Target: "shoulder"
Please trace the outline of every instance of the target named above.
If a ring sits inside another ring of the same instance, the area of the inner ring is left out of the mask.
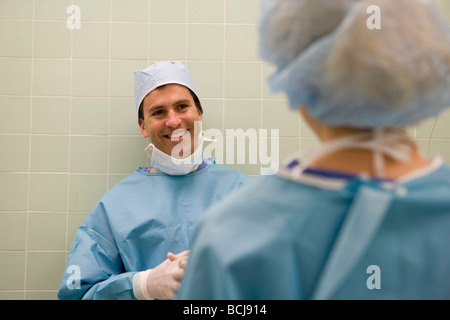
[[[212,162],[202,170],[193,174],[198,174],[198,176],[213,177],[221,180],[217,180],[217,181],[237,183],[242,184],[253,180],[253,178],[235,169],[222,165],[217,164]]]
[[[163,182],[155,182],[162,177],[154,176],[149,176],[141,172],[138,169],[121,180],[114,185],[102,195],[91,211],[89,215],[96,215],[101,214],[108,215],[112,212],[124,211],[128,207],[133,206],[137,203],[141,203],[143,198],[147,197],[153,193],[154,189],[163,189],[167,188]]]
[[[440,156],[436,156],[438,157],[433,158],[430,165],[426,168],[413,173],[401,179],[401,182],[407,186],[409,190],[413,190],[419,192],[428,192],[431,194],[437,195],[441,193],[440,191],[443,191],[447,193],[450,192],[450,165],[444,162]]]
[[[327,209],[336,210],[336,202],[343,206],[345,201],[336,201],[336,199],[342,200],[347,195],[333,190],[325,190],[318,192],[317,188],[285,179],[277,175],[257,176],[251,181],[242,186],[238,191],[233,193],[207,210],[202,216],[198,225],[199,233],[204,233],[205,237],[213,239],[236,238],[246,238],[262,234],[267,235],[266,239],[272,234],[276,238],[281,235],[284,239],[286,229],[290,229],[293,225],[301,224],[317,210],[316,206],[321,206],[321,210],[326,211]]]
[[[269,252],[277,256],[283,256],[290,245],[290,239],[286,231],[293,216],[291,211],[278,201],[282,196],[277,188],[279,182],[285,182],[277,176],[265,176],[256,178],[251,182],[241,187],[239,191],[232,194],[206,211],[201,217],[198,222],[191,249],[192,261],[207,261],[225,268],[230,268],[246,261],[250,263],[255,256],[259,256],[264,252]],[[216,257],[221,261],[215,261]]]
[[[228,167],[224,165],[218,164],[216,163],[214,158],[210,158],[206,160],[204,160],[208,163],[206,167],[207,168],[211,171],[219,172],[224,173],[233,173],[238,175],[247,176],[247,175],[235,169]]]
[[[265,223],[272,219],[276,220],[279,212],[286,209],[285,202],[281,199],[287,195],[282,193],[286,190],[282,186],[285,182],[290,183],[276,176],[259,176],[261,177],[250,178],[251,180],[240,188],[238,192],[234,192],[227,197],[224,201],[219,202],[205,212],[200,222],[200,229],[210,230],[209,226],[213,226],[215,231],[222,230],[219,232],[235,232],[239,233],[239,227],[247,228],[250,224],[252,229],[256,229],[260,227],[264,228],[268,227]]]
[[[106,199],[127,196],[132,196],[135,192],[139,192],[139,190],[148,194],[153,187],[159,189],[163,188],[165,184],[173,184],[177,176],[173,176],[158,172],[153,172],[151,168],[143,167],[139,167],[133,172],[121,180],[109,190],[105,194],[103,198],[104,200]]]
[[[437,175],[442,176],[444,176],[448,179],[444,179],[450,184],[450,179],[447,178],[450,177],[450,165],[446,163],[445,162],[437,172]]]

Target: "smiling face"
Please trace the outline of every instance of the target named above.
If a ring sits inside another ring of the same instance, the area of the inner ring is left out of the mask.
[[[139,119],[139,123],[142,135],[146,138],[149,138],[156,148],[171,156],[172,149],[184,139],[186,133],[189,132],[191,140],[191,154],[194,150],[194,142],[196,139],[194,132],[194,127],[195,121],[202,121],[202,115],[197,108],[189,89],[184,86],[176,84],[168,84],[155,89],[146,96],[142,104],[142,111],[144,119]],[[177,130],[173,137],[171,135]],[[175,141],[171,140],[177,136]]]

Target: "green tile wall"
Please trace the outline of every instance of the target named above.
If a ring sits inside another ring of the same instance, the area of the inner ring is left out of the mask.
[[[260,0],[0,0],[0,145],[2,152],[0,159],[0,299],[55,299],[70,245],[80,223],[103,194],[137,167],[148,164],[144,150],[146,144],[137,125],[133,94],[133,70],[144,68],[157,60],[180,60],[188,66],[194,78],[205,110],[203,129],[215,129],[224,134],[227,129],[280,129],[280,160],[295,151],[318,143],[312,133],[299,118],[297,113],[288,110],[284,95],[270,93],[266,79],[274,71],[274,67],[259,60],[257,25]],[[450,111],[432,119],[411,130],[424,153],[429,157],[438,153],[450,162]],[[66,10],[72,4],[81,8],[81,29],[68,29],[66,22],[70,15]],[[255,176],[259,174],[260,164],[234,164],[228,165]],[[447,0],[435,0],[438,6],[450,22],[450,7]]]

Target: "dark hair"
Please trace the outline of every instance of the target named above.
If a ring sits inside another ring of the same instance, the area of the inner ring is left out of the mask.
[[[198,111],[202,114],[203,114],[203,110],[199,99],[195,93],[190,89],[186,87],[189,91],[194,101],[196,107]],[[145,120],[144,119],[143,110],[142,105],[143,107],[143,101],[142,101],[139,107],[139,119]],[[166,86],[164,85],[160,87],[159,88]]]

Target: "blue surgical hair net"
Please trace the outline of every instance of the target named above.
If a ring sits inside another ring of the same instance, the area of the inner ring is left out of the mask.
[[[164,61],[160,62],[156,62],[142,71],[138,70],[134,72],[134,86],[136,110],[139,117],[139,109],[142,102],[147,95],[152,91],[164,85],[171,84],[179,84],[188,88],[198,97],[197,91],[191,75],[188,69],[184,65],[184,64],[178,61]],[[203,113],[203,109],[199,110]]]
[[[291,109],[297,109],[305,105],[310,115],[319,121],[332,126],[344,126],[364,128],[380,128],[413,125],[429,117],[436,116],[450,105],[450,35],[448,26],[430,1],[422,0],[262,0],[263,13],[260,20],[260,54],[263,59],[276,65],[279,70],[268,79],[272,91],[284,91],[288,96]],[[369,28],[368,22],[373,14],[369,9],[375,4],[379,9],[380,29]]]

